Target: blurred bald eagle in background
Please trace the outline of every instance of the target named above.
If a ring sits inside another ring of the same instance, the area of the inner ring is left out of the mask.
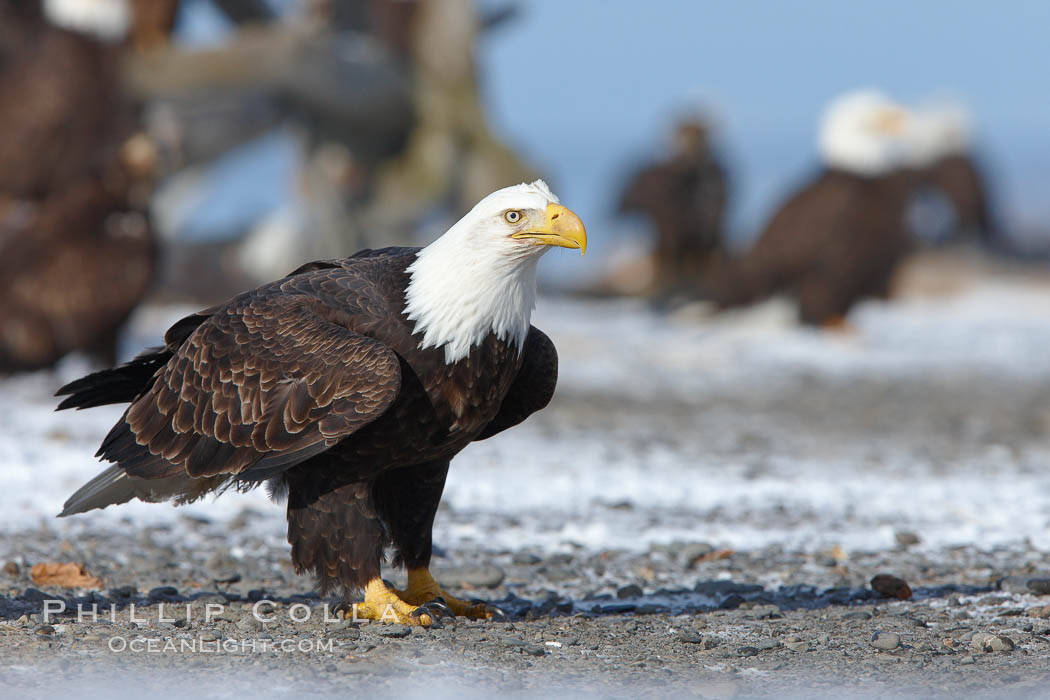
[[[974,152],[973,141],[973,127],[970,114],[960,105],[947,102],[939,102],[918,107],[915,111],[910,157],[919,171],[918,181],[919,193],[932,191],[943,198],[951,208],[950,218],[943,230],[933,233],[934,241],[978,241],[991,247],[1004,245],[993,214],[988,182]]]
[[[620,212],[641,211],[651,218],[657,234],[653,257],[655,269],[651,292],[659,295],[696,294],[698,276],[712,254],[721,249],[724,243],[724,226],[728,191],[726,171],[710,142],[709,124],[697,117],[680,121],[675,130],[673,151],[667,159],[647,165],[632,176],[621,195],[619,205]]]
[[[482,619],[494,613],[484,605],[456,600],[440,588],[429,573],[433,524],[451,458],[472,441],[487,438],[517,424],[550,401],[557,380],[557,354],[549,338],[529,324],[535,301],[538,259],[552,246],[586,249],[586,233],[581,221],[540,182],[502,189],[488,196],[428,247],[367,250],[349,258],[307,264],[286,277],[177,322],[167,333],[164,347],[148,350],[130,363],[85,377],[61,389],[62,408],[131,403],[104,441],[97,455],[114,464],[68,499],[62,516],[131,500],[188,502],[231,485],[246,489],[268,480],[275,493],[287,495],[288,536],[296,569],[315,573],[323,594],[341,586],[346,598],[363,587],[366,601],[356,609],[359,616],[429,626],[440,611]],[[383,582],[379,569],[386,544],[398,550],[395,562],[408,568],[408,589],[398,592]]]
[[[710,266],[702,279],[708,298],[723,308],[753,303],[781,292],[798,301],[800,322],[815,325],[839,321],[861,298],[886,296],[894,269],[914,246],[904,212],[915,186],[915,172],[904,168],[909,113],[878,92],[865,90],[845,94],[830,103],[821,120],[817,144],[824,168],[780,206],[750,249],[738,257],[728,257]]]
[[[0,181],[0,373],[47,367],[72,350],[87,350],[111,365],[115,359],[117,331],[149,287],[155,256],[152,234],[146,214],[152,158],[149,141],[137,133],[135,106],[121,92],[120,61],[134,23],[132,5],[125,0],[0,0]],[[150,6],[153,13],[173,3],[160,2]]]

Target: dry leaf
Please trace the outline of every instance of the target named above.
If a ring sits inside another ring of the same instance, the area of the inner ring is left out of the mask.
[[[722,549],[710,552],[699,557],[694,560],[694,563],[700,563],[725,559],[731,557],[735,552],[731,549]]]
[[[68,562],[60,563],[50,562],[35,564],[30,571],[30,576],[34,584],[41,586],[51,586],[67,588],[78,588],[99,589],[103,586],[101,580],[89,574],[83,564]]]

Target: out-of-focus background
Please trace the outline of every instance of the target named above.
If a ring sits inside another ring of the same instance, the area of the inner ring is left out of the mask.
[[[875,564],[905,572],[915,586],[982,584],[1046,563],[1050,543],[1050,167],[1050,4],[1037,1],[733,2],[494,0],[0,0],[0,526],[12,597],[25,588],[27,565],[52,556],[53,541],[142,588],[208,579],[210,546],[251,585],[306,590],[284,567],[284,515],[260,490],[176,509],[140,502],[55,522],[62,500],[100,469],[91,456],[122,407],[55,414],[53,392],[65,382],[159,342],[172,321],[316,259],[346,256],[362,248],[427,243],[493,189],[542,177],[587,224],[587,258],[556,252],[545,257],[535,324],[552,336],[561,357],[559,390],[551,406],[511,432],[467,449],[453,465],[434,538],[451,560],[499,564],[496,591],[543,599],[553,590],[578,602],[627,588],[629,597],[717,577],[799,592],[810,586],[863,590]],[[200,544],[176,564],[169,553]]]
[[[94,469],[89,448],[116,412],[51,415],[50,390],[82,370],[128,357],[159,338],[175,317],[286,273],[303,262],[385,245],[426,244],[492,189],[543,176],[589,226],[589,256],[548,255],[536,323],[552,332],[563,357],[560,401],[582,405],[560,443],[525,470],[500,447],[480,446],[460,459],[482,473],[469,491],[452,478],[449,503],[475,511],[529,508],[528,482],[550,465],[568,482],[532,505],[580,528],[570,515],[619,501],[682,509],[674,532],[652,529],[644,539],[723,536],[733,546],[779,538],[798,543],[816,535],[769,529],[762,517],[771,504],[811,507],[820,519],[864,499],[883,532],[942,498],[877,476],[878,489],[854,488],[871,467],[838,450],[870,450],[886,469],[946,468],[924,452],[959,431],[978,442],[950,457],[976,470],[1026,468],[980,457],[981,450],[1043,450],[1050,427],[1046,353],[1050,288],[1050,98],[1043,69],[1050,57],[1042,32],[1050,13],[1044,3],[1017,2],[995,10],[973,3],[646,3],[367,0],[55,0],[0,3],[0,240],[3,397],[9,477],[26,488],[43,474],[59,483],[44,507],[38,493],[10,488],[11,518],[43,516]],[[1031,505],[1029,530],[954,510],[932,518],[939,538],[1045,536],[1050,502],[1023,480],[1012,481]],[[498,465],[525,481],[511,499],[478,485]],[[734,517],[759,525],[752,536],[708,512],[725,497],[742,507]],[[746,482],[768,469],[776,486],[751,503]],[[646,437],[634,443],[612,426],[637,414]],[[728,463],[743,471],[730,489],[709,485]],[[711,418],[727,395],[746,408],[735,418]],[[803,441],[791,467],[773,467],[792,452],[775,431]],[[857,525],[858,542],[877,542],[867,521]],[[708,434],[722,419],[723,456]],[[969,498],[988,498],[978,476]],[[793,477],[814,469],[804,486]]]
[[[870,508],[855,524],[857,543],[877,544],[923,512],[932,539],[1045,537],[1050,503],[1025,450],[1044,456],[1050,423],[1046,355],[1050,285],[1050,93],[1046,89],[1046,4],[1017,2],[995,10],[975,3],[649,3],[468,0],[156,0],[2,0],[0,29],[0,365],[10,509],[16,521],[50,514],[68,491],[95,469],[88,450],[117,412],[51,415],[50,391],[79,372],[128,357],[159,338],[174,318],[286,273],[303,262],[385,245],[426,244],[484,195],[508,184],[543,176],[589,226],[589,257],[548,255],[536,324],[551,330],[563,357],[560,402],[582,407],[556,429],[564,439],[522,470],[511,439],[476,448],[459,460],[479,478],[449,483],[450,506],[497,515],[518,507],[545,519],[551,512],[596,547],[618,542],[617,517],[574,519],[606,503],[632,502],[683,519],[646,530],[642,540],[719,536],[732,546],[848,540],[850,528],[825,532],[826,518]],[[768,508],[813,510],[817,532],[768,527]],[[983,511],[985,471],[1006,470],[1003,510]],[[959,488],[972,471],[965,507],[939,511],[943,476]],[[532,493],[529,483],[550,468],[565,488]],[[930,492],[885,476],[930,470]],[[483,476],[501,468],[524,484],[504,492]],[[1028,504],[1022,529],[1004,506],[1015,496]],[[43,474],[57,483],[45,500],[29,487]],[[729,489],[711,475],[740,469]],[[717,417],[728,395],[739,415]],[[646,435],[627,439],[620,423]],[[727,516],[722,499],[740,506]]]

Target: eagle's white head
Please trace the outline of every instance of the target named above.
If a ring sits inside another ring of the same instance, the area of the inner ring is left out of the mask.
[[[405,313],[415,324],[414,333],[422,335],[420,347],[445,347],[445,363],[453,363],[467,356],[471,347],[481,343],[490,332],[520,348],[527,334],[535,302],[538,259],[553,246],[585,250],[587,243],[585,228],[579,217],[561,204],[542,180],[500,189],[487,196],[443,235],[418,253],[418,257],[408,269],[411,279],[406,291]]]
[[[115,42],[122,40],[130,30],[133,22],[133,10],[130,0],[43,0],[44,14],[51,23],[70,31],[88,34],[102,41]]]
[[[820,122],[818,137],[818,150],[823,163],[828,167],[870,177],[884,175],[901,166],[906,156],[906,136],[912,116],[907,110],[878,91],[865,89],[850,92],[833,99],[825,109]]]
[[[973,133],[973,125],[971,116],[968,110],[960,104],[944,101],[920,106],[916,111],[908,132],[907,138],[909,149],[907,156],[910,165],[914,167],[924,167],[948,156],[968,153],[972,149]]]

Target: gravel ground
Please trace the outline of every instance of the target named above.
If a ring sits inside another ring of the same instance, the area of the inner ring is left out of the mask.
[[[86,696],[123,694],[307,696],[354,692],[376,695],[536,696],[863,697],[880,695],[1035,697],[1050,688],[1050,554],[1020,537],[990,545],[928,543],[922,527],[952,514],[951,491],[942,509],[897,522],[869,522],[862,507],[844,509],[831,520],[775,504],[766,509],[668,508],[625,500],[595,500],[585,511],[512,513],[447,506],[438,515],[437,538],[446,545],[434,563],[440,580],[463,595],[498,602],[509,622],[456,622],[431,631],[332,619],[306,580],[294,576],[280,538],[281,508],[247,508],[229,520],[182,514],[155,526],[112,518],[44,522],[40,527],[9,529],[0,536],[0,693],[8,697],[52,695],[75,688]],[[1044,466],[1050,398],[1040,384],[996,375],[918,376],[906,381],[801,373],[743,391],[715,387],[695,401],[628,399],[607,392],[569,391],[530,423],[526,439],[564,440],[568,431],[604,435],[610,448],[630,454],[672,449],[683,460],[704,456],[692,479],[717,481],[723,475],[705,465],[720,462],[748,465],[742,492],[784,475],[775,458],[836,465],[836,454],[876,481],[951,484],[954,469],[976,455],[1005,454],[982,462],[988,493]],[[637,531],[693,532],[692,538],[610,548],[568,541],[555,548],[528,539],[546,517],[620,523]],[[97,592],[35,587],[28,567],[44,561],[80,561],[105,583]],[[882,548],[804,546],[780,533],[888,527],[895,533]],[[738,529],[769,532],[768,544],[731,549],[708,533]],[[908,600],[886,597],[869,583],[879,573],[902,578],[913,593]],[[503,536],[496,545],[452,535],[467,526],[498,533],[523,533],[520,545]],[[75,604],[100,605],[99,620],[75,619]],[[63,600],[69,611],[44,618],[44,599]],[[830,482],[850,478],[831,468],[818,479]],[[580,486],[601,495],[600,482]]]

